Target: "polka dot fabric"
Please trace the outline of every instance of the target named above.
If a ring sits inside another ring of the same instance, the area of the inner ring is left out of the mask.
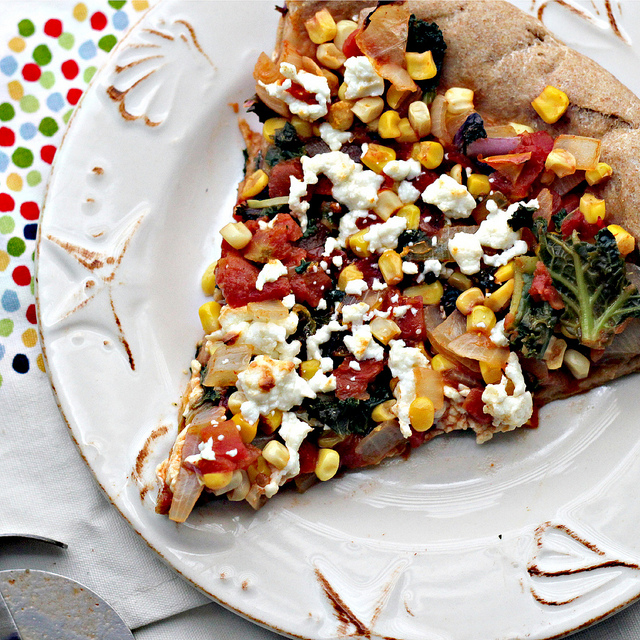
[[[150,5],[150,0],[110,0],[99,2],[53,3],[44,1],[23,3],[23,16],[3,31],[10,35],[0,43],[0,395],[13,376],[43,375],[44,365],[38,342],[37,323],[34,295],[34,256],[38,225],[46,183],[56,151],[62,139],[65,127],[88,84],[111,50]]]

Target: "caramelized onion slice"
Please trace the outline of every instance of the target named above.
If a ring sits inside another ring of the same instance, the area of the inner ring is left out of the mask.
[[[576,158],[576,170],[591,170],[595,169],[600,159],[601,143],[601,139],[572,135],[561,135],[555,140],[554,149],[559,148],[563,149],[571,153]]]

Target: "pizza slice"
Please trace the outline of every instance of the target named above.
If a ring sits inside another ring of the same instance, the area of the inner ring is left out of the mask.
[[[199,500],[221,497],[259,507],[287,484],[301,491],[344,470],[378,464],[387,457],[403,455],[437,436],[455,430],[472,430],[480,444],[500,432],[537,427],[537,409],[548,401],[579,393],[640,367],[638,270],[635,242],[638,232],[639,101],[603,69],[558,42],[542,24],[504,2],[433,1],[373,4],[358,2],[289,2],[283,13],[275,54],[260,56],[255,67],[256,94],[246,105],[262,122],[259,135],[241,123],[247,145],[246,166],[232,220],[222,230],[221,257],[203,274],[202,289],[213,298],[199,309],[204,332],[180,406],[178,435],[169,457],[158,469],[161,486],[156,510],[181,523]]]

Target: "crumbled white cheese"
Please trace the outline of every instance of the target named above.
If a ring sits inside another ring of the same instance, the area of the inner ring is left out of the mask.
[[[258,291],[262,291],[265,284],[277,281],[282,276],[287,274],[288,272],[287,268],[283,265],[281,261],[276,259],[272,259],[266,264],[262,268],[256,280],[256,288]]]
[[[378,343],[374,339],[369,325],[358,325],[351,328],[351,335],[346,335],[343,340],[346,347],[358,360],[363,360],[372,359],[380,362],[384,357],[384,348]]]
[[[361,324],[365,315],[370,309],[369,305],[363,302],[359,302],[354,304],[346,305],[342,306],[342,314],[343,322],[347,324]]]
[[[327,303],[325,299],[324,298],[320,300],[317,306],[317,309],[320,310],[326,310],[327,308]]]
[[[189,456],[185,458],[185,461],[192,464],[196,464],[202,460],[215,461],[216,457],[215,453],[212,448],[213,446],[213,438],[211,437],[205,442],[201,442],[197,445],[200,453]]]
[[[484,254],[480,241],[474,234],[459,232],[449,239],[448,244],[448,248],[451,255],[459,266],[462,273],[468,275],[477,273],[480,269],[480,262]]]
[[[335,250],[340,248],[340,245],[338,239],[333,237],[328,237],[325,242],[324,250],[322,256],[327,257],[331,255]]]
[[[420,196],[420,191],[409,182],[407,180],[403,180],[398,186],[398,196],[400,200],[403,204],[412,204],[416,202]]]
[[[427,187],[422,194],[422,198],[424,202],[437,206],[448,218],[468,218],[475,207],[477,203],[465,186],[460,184],[450,176],[443,174],[434,182]]]
[[[389,287],[386,283],[385,283],[376,278],[374,278],[371,288],[374,291],[381,291]]]
[[[361,295],[368,289],[368,285],[364,280],[360,279],[356,279],[348,282],[345,287],[345,293],[349,295]]]
[[[339,151],[342,145],[352,140],[353,136],[353,133],[346,131],[335,130],[330,123],[324,122],[319,126],[320,136],[323,141],[327,144],[332,151]]]
[[[384,173],[395,181],[399,182],[405,180],[410,180],[415,178],[420,175],[422,168],[420,162],[412,158],[405,160],[393,160],[387,163],[383,168]]]
[[[309,381],[309,385],[315,393],[328,393],[335,390],[337,382],[334,375],[327,375],[319,369]]]
[[[287,309],[291,309],[296,303],[296,299],[294,294],[289,294],[282,299],[282,302]]]
[[[259,355],[250,363],[248,368],[238,374],[237,389],[243,393],[247,399],[241,406],[241,413],[248,422],[253,423],[262,415],[267,415],[274,410],[288,411],[293,407],[299,405],[304,398],[315,398],[316,394],[309,385],[297,372],[293,362],[275,360],[267,356]]]
[[[337,268],[341,268],[343,264],[343,257],[341,256],[335,256],[332,258],[332,262]]]
[[[360,371],[361,370],[361,366],[359,362],[354,360],[349,362],[349,367],[356,371]]]
[[[402,264],[402,269],[403,273],[408,274],[417,274],[418,272],[418,266],[415,262],[404,261]]]
[[[381,253],[389,249],[396,249],[399,237],[406,229],[407,223],[407,219],[399,216],[395,216],[382,223],[370,225],[368,232],[363,235],[363,240],[368,243],[368,251]]]
[[[294,65],[283,61],[280,66],[280,72],[285,78],[281,85],[278,81],[268,84],[259,81],[260,86],[264,88],[269,95],[285,102],[292,114],[297,115],[304,120],[314,121],[328,114],[328,104],[331,98],[331,93],[327,79],[323,76],[318,76],[302,70],[298,71]],[[308,92],[315,96],[315,104],[310,104],[296,98],[288,91],[292,86],[293,82],[299,84]]]
[[[505,347],[509,346],[509,340],[504,331],[504,319],[502,319],[494,326],[490,333],[490,340],[497,346],[501,347]]]
[[[328,341],[331,337],[331,332],[345,331],[347,327],[343,327],[340,323],[335,320],[331,320],[329,323],[319,328],[316,333],[306,338],[306,346],[308,359],[314,359],[319,361],[322,363],[323,358],[320,350],[320,346]],[[325,360],[331,360],[329,357]],[[324,367],[322,371],[326,371]],[[333,368],[332,363],[331,364],[331,368]]]
[[[418,284],[422,283],[425,279],[426,273],[432,273],[438,278],[443,268],[440,261],[436,259],[429,259],[424,261],[423,266],[422,272],[418,276],[416,280]]]
[[[532,394],[527,390],[519,361],[517,355],[512,352],[509,356],[505,370],[500,383],[487,385],[482,395],[482,400],[484,404],[484,412],[490,414],[493,419],[492,423],[500,431],[509,431],[524,425],[532,415],[533,409]],[[509,395],[506,388],[509,380],[513,383],[514,389],[513,394]]]
[[[384,80],[375,70],[372,64],[366,56],[355,56],[347,59],[344,64],[345,69],[344,76],[344,81],[347,86],[345,94],[345,99],[350,100],[373,96],[381,96],[384,92]]]
[[[413,308],[409,305],[398,305],[400,306],[393,307],[393,316],[397,318],[401,318],[405,316],[408,311]]]

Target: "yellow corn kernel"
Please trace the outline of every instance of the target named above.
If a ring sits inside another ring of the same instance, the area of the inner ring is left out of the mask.
[[[419,137],[412,127],[412,126],[408,118],[401,118],[398,124],[398,127],[401,133],[396,139],[397,142],[406,143],[414,143],[418,141]]]
[[[202,482],[208,489],[213,490],[221,489],[228,485],[231,481],[233,476],[233,471],[229,471],[225,472],[215,472],[202,475]]]
[[[512,297],[515,285],[515,279],[510,279],[487,297],[484,304],[495,313],[504,309],[507,305]]]
[[[344,291],[349,281],[358,280],[363,279],[363,274],[355,265],[351,264],[346,266],[341,272],[338,279],[338,288],[343,291]]]
[[[587,170],[585,173],[585,178],[588,184],[591,186],[598,184],[611,176],[613,172],[612,167],[607,164],[603,162],[599,162],[594,170]]]
[[[364,165],[371,170],[378,174],[382,173],[384,167],[387,163],[396,159],[396,154],[395,150],[385,146],[372,143],[369,144],[366,152],[361,159]]]
[[[284,128],[287,122],[287,119],[280,117],[275,117],[266,120],[263,125],[263,136],[268,142],[275,143],[275,136],[276,132]]]
[[[248,177],[244,184],[239,198],[243,200],[250,198],[252,198],[259,194],[268,184],[268,176],[263,170],[259,169]]]
[[[240,413],[242,403],[247,401],[247,399],[244,393],[239,391],[236,391],[229,395],[228,402],[228,408],[233,415]]]
[[[200,306],[198,313],[203,329],[207,335],[220,329],[219,317],[221,309],[221,305],[214,301],[209,301]]]
[[[332,431],[326,431],[318,438],[317,443],[319,447],[324,448],[333,448],[338,444],[344,441],[347,436],[345,435],[340,435]]]
[[[252,240],[252,233],[243,222],[237,222],[235,223],[229,223],[220,230],[220,233],[224,239],[233,247],[238,250],[243,248]]]
[[[374,337],[385,345],[386,345],[393,339],[397,338],[401,333],[399,326],[392,320],[387,318],[383,318],[376,316],[370,323],[371,332]]]
[[[632,252],[635,248],[635,238],[629,232],[619,225],[611,224],[607,228],[614,236],[620,253],[623,257]]]
[[[564,354],[567,348],[567,343],[565,340],[554,337],[556,336],[551,336],[549,343],[543,355],[543,359],[549,370],[556,370],[561,367],[564,359]]]
[[[373,410],[371,414],[372,420],[376,422],[384,422],[390,420],[392,420],[397,417],[391,412],[391,408],[396,404],[396,400],[392,399],[377,405]]]
[[[330,12],[325,7],[322,10],[317,12],[313,17],[305,21],[305,27],[309,36],[313,43],[320,44],[333,40],[337,33],[337,26]]]
[[[444,158],[444,149],[440,143],[433,141],[423,141],[413,144],[411,157],[419,161],[425,168],[430,170],[439,167]]]
[[[564,354],[564,363],[576,379],[583,379],[588,376],[590,368],[590,360],[580,352],[572,349],[567,349]]]
[[[480,371],[483,379],[486,384],[498,384],[501,380],[503,374],[500,366],[490,365],[486,362],[480,361]]]
[[[308,381],[320,370],[320,362],[316,359],[313,359],[304,361],[300,364],[300,374],[302,378]]]
[[[262,455],[266,461],[275,467],[279,470],[284,469],[289,462],[290,456],[288,449],[284,444],[276,440],[272,440],[267,443],[262,451]]]
[[[439,372],[448,370],[454,368],[456,364],[441,354],[436,354],[431,361],[431,365],[434,370]]]
[[[348,85],[345,82],[341,83],[338,89],[338,98],[341,100],[346,100],[346,93],[348,89]]]
[[[216,282],[215,277],[215,270],[217,265],[217,261],[214,261],[208,266],[203,274],[201,281],[201,285],[203,292],[207,295],[213,295],[215,291]]]
[[[425,283],[409,287],[402,292],[404,296],[412,297],[421,296],[423,300],[424,304],[438,304],[442,298],[443,292],[443,286],[439,280],[437,280],[429,284]]]
[[[547,85],[537,98],[534,99],[531,104],[534,109],[546,124],[552,124],[558,121],[566,111],[569,105],[569,100],[567,94],[553,86]]]
[[[359,99],[351,108],[352,112],[364,123],[369,123],[377,119],[381,114],[384,109],[384,100],[378,96],[373,97],[367,97]]]
[[[422,53],[414,52],[406,52],[405,55],[406,67],[410,77],[414,80],[426,80],[435,77],[437,73],[437,68],[433,59],[432,51],[427,51]]]
[[[281,426],[283,413],[280,409],[274,409],[267,415],[262,417],[261,427],[263,432],[269,435],[273,433]]]
[[[384,279],[388,285],[395,285],[402,281],[404,274],[402,270],[402,260],[399,254],[392,250],[387,250],[382,253],[378,261],[378,264]]]
[[[461,164],[455,164],[451,169],[449,173],[450,177],[452,177],[459,184],[463,184],[463,168]]]
[[[239,430],[242,441],[246,444],[252,442],[256,436],[257,432],[258,423],[257,419],[254,423],[250,423],[239,413],[232,417],[232,421],[236,424]]]
[[[256,478],[258,474],[262,474],[268,476],[271,474],[271,470],[267,462],[261,454],[255,462],[247,468],[247,472],[249,479],[252,484],[256,482]]]
[[[336,25],[336,34],[334,38],[334,43],[338,49],[342,50],[345,41],[348,36],[359,27],[356,22],[352,20],[340,20]]]
[[[396,110],[405,98],[411,94],[411,91],[407,90],[400,90],[396,89],[392,84],[387,91],[386,96],[386,101],[388,105],[392,109]]]
[[[330,106],[326,119],[334,129],[341,131],[347,131],[353,125],[354,115],[352,111],[353,101],[341,100]]]
[[[447,102],[447,111],[451,114],[456,115],[464,113],[473,109],[474,92],[470,89],[459,87],[452,87],[445,92],[444,97]]]
[[[338,69],[343,65],[346,60],[346,57],[342,51],[343,50],[338,49],[333,42],[328,42],[319,45],[316,51],[316,57],[319,63],[330,69]]]
[[[512,260],[505,265],[502,266],[497,269],[494,275],[494,278],[497,283],[503,283],[510,279],[514,278],[515,274],[515,264]]]
[[[396,216],[404,218],[407,220],[407,230],[414,230],[418,229],[420,221],[420,208],[413,204],[406,204],[401,207],[395,214]]]
[[[433,403],[428,397],[421,396],[412,401],[409,408],[409,418],[412,426],[415,431],[422,432],[426,431],[433,426],[435,412]]]
[[[561,148],[555,148],[549,153],[545,162],[545,168],[553,172],[557,176],[561,178],[575,173],[576,169],[576,158],[568,151]]]
[[[534,133],[535,130],[530,126],[514,122],[510,122],[509,124],[515,131],[515,135],[519,135],[523,133]]]
[[[348,245],[352,252],[359,257],[365,258],[370,256],[372,254],[369,250],[369,243],[363,238],[369,230],[369,228],[365,228],[354,234],[348,238]]]
[[[472,331],[482,333],[489,335],[496,323],[496,317],[494,311],[483,305],[478,305],[473,308],[467,318],[467,331]]]
[[[475,306],[484,304],[485,297],[482,291],[477,287],[473,287],[466,290],[460,294],[456,300],[456,308],[464,315],[469,315]]]
[[[340,462],[340,456],[338,452],[332,449],[321,448],[319,451],[318,457],[315,468],[315,473],[319,480],[326,481],[335,476],[339,468]]]
[[[431,117],[428,105],[421,101],[415,101],[409,105],[408,112],[408,119],[413,129],[420,138],[426,137],[431,131]]]
[[[313,126],[311,123],[301,119],[298,115],[292,117],[291,123],[299,137],[304,138],[308,138],[313,136]]]
[[[475,199],[488,195],[491,191],[491,187],[488,176],[481,174],[470,174],[467,179],[467,189]]]
[[[402,133],[398,125],[400,121],[400,116],[397,111],[391,110],[383,112],[380,117],[378,127],[378,132],[381,138],[386,139],[394,139],[399,137]]]
[[[586,221],[591,224],[597,222],[599,218],[605,220],[606,212],[606,208],[605,201],[596,197],[596,196],[590,193],[585,193],[581,198],[579,207],[580,211],[584,216]]]
[[[377,201],[372,210],[384,221],[388,220],[391,216],[394,213],[404,205],[396,193],[390,190],[384,190],[379,192]]]
[[[461,291],[465,291],[473,286],[471,279],[467,276],[458,271],[456,271],[448,278],[447,283]]]

